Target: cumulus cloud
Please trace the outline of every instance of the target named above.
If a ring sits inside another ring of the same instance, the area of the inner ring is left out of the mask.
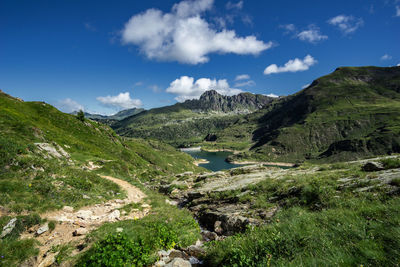
[[[238,75],[235,77],[235,81],[246,80],[250,79],[250,76],[247,74],[240,74],[242,75]]]
[[[311,43],[315,43],[328,39],[328,36],[321,34],[320,30],[317,26],[313,25],[310,25],[308,29],[300,32],[296,35],[298,39],[302,40],[303,41]]]
[[[257,84],[252,80],[246,80],[248,81],[236,82],[234,85],[234,87],[249,87],[254,86]]]
[[[278,98],[279,96],[275,94],[271,93],[270,94],[266,94],[264,95],[270,97],[274,98]]]
[[[320,28],[313,24],[309,25],[306,30],[299,31],[294,24],[287,24],[285,25],[280,25],[280,28],[282,28],[285,30],[284,34],[292,34],[293,38],[296,38],[302,41],[303,41],[307,42],[316,44],[315,43],[328,39],[328,35],[324,35],[320,32]]]
[[[226,9],[237,9],[239,10],[243,8],[243,1],[240,1],[236,3],[232,3],[230,0],[226,5]]]
[[[235,83],[234,87],[247,87],[254,86],[257,84],[252,80],[251,80],[249,75],[247,74],[240,74],[242,75],[237,75],[235,78],[236,83]]]
[[[126,109],[137,108],[142,106],[142,104],[141,100],[137,99],[132,99],[129,92],[124,92],[126,93],[121,93],[115,96],[104,96],[106,97],[100,96],[95,98],[105,106],[115,108],[119,110]]]
[[[310,67],[317,63],[317,59],[316,61],[311,55],[307,55],[303,60],[297,58],[287,61],[284,66],[277,66],[276,64],[272,64],[267,67],[264,71],[264,74],[267,75],[275,73],[290,72],[295,72],[308,70]]]
[[[65,98],[67,99],[60,100],[55,106],[60,110],[66,113],[70,113],[75,111],[84,110],[84,108],[82,105],[75,101],[70,98]]]
[[[177,101],[182,102],[189,99],[197,99],[205,92],[209,90],[216,90],[219,94],[226,95],[233,95],[238,94],[243,91],[239,89],[231,88],[230,87],[226,79],[219,80],[206,78],[201,78],[195,81],[193,77],[182,76],[178,79],[174,80],[166,90],[166,92],[171,93],[177,95],[175,98]]]
[[[242,37],[237,36],[235,30],[228,30],[224,28],[218,31],[215,29],[202,17],[203,13],[212,8],[213,4],[213,0],[185,0],[173,6],[170,13],[164,13],[157,9],[149,9],[142,13],[132,16],[125,25],[122,31],[122,42],[127,45],[132,44],[138,46],[140,51],[150,59],[165,61],[177,61],[181,63],[194,64],[209,62],[208,54],[213,53],[221,53],[219,54],[231,53],[243,55],[257,55],[273,46],[272,42],[265,43],[259,40],[253,35]]]
[[[383,61],[392,59],[392,56],[391,56],[387,54],[383,55],[380,59]]]
[[[362,18],[356,18],[352,16],[343,15],[339,15],[337,16],[332,18],[328,20],[328,23],[339,28],[345,35],[353,33],[360,27],[363,26],[364,22]]]

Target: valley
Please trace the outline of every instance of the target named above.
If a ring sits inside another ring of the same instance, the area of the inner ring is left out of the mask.
[[[398,240],[400,177],[400,68],[361,67],[357,68],[339,68],[333,73],[316,80],[307,88],[290,96],[274,98],[246,93],[232,97],[221,96],[216,91],[207,91],[198,99],[161,108],[148,110],[117,120],[88,119],[64,113],[43,102],[27,102],[0,92],[0,193],[0,244],[1,266],[121,266],[128,263],[134,266],[222,266],[377,265],[394,266],[400,258],[400,244]]]

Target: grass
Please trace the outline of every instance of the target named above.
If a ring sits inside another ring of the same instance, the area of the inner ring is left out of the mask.
[[[105,224],[87,236],[87,245],[94,244],[86,253],[76,260],[78,266],[95,266],[99,261],[105,266],[111,266],[122,259],[125,260],[125,264],[131,264],[141,266],[153,264],[157,259],[156,252],[161,249],[166,249],[184,247],[191,245],[200,237],[200,230],[199,226],[188,211],[179,209],[176,207],[165,203],[165,197],[147,190],[148,200],[152,207],[150,214],[141,219],[135,220],[129,220]],[[121,243],[125,244],[127,250],[132,252],[133,257],[126,255],[124,251],[113,254],[113,261],[108,261],[102,255],[107,255]],[[117,233],[117,228],[123,228],[123,233]]]
[[[378,174],[364,173],[357,164],[327,164],[316,172],[297,174],[295,170],[278,179],[268,179],[242,190],[249,190],[253,192],[235,200],[238,202],[249,203],[251,209],[255,211],[268,209],[273,205],[281,208],[269,223],[258,227],[251,227],[245,232],[227,238],[222,241],[209,243],[205,261],[210,266],[394,266],[398,265],[400,258],[400,231],[398,226],[400,222],[399,197],[387,194],[394,186],[398,186],[398,179],[394,179],[390,186],[382,186],[363,192],[357,192],[356,189],[376,184],[372,178],[380,176]],[[231,192],[217,195],[218,199],[232,199],[238,192]],[[352,178],[352,182],[345,186],[340,178]],[[303,170],[316,169],[316,165],[308,164]]]
[[[108,126],[87,119],[79,120],[74,116],[60,112],[52,106],[42,102],[23,102],[0,92],[0,206],[6,214],[26,214],[31,215],[47,211],[60,209],[67,205],[76,208],[105,201],[116,197],[121,198],[123,194],[117,185],[98,175],[109,175],[122,178],[130,182],[145,182],[158,177],[188,171],[198,172],[202,169],[193,165],[193,159],[189,156],[168,145],[156,141],[121,138]],[[34,240],[19,240],[19,233],[13,232],[10,237],[0,240],[0,256],[4,256],[0,261],[0,265],[15,266],[28,258],[37,254],[36,244]],[[35,143],[47,143],[59,151],[63,149],[69,154],[70,158],[55,158],[46,153],[40,152]],[[57,261],[61,261],[66,258],[70,249],[61,248]],[[102,168],[90,172],[86,166],[90,160]],[[1,216],[0,221],[3,228],[3,222],[10,220],[9,216]],[[18,219],[16,230],[21,231],[28,229],[19,225]],[[53,228],[55,222],[49,222],[49,227]]]

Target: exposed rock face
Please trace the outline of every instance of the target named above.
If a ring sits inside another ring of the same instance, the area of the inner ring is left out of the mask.
[[[187,108],[194,110],[208,111],[227,112],[244,112],[244,113],[260,109],[271,102],[273,98],[266,96],[257,94],[257,95],[249,93],[243,93],[236,95],[232,96],[228,96],[220,95],[217,91],[213,90],[209,90],[202,94],[199,100],[189,100],[183,103],[182,105]]]

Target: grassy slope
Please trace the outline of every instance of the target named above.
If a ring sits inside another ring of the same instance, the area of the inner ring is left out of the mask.
[[[126,136],[145,138],[157,139],[175,146],[183,146],[203,141],[203,140],[208,133],[213,133],[219,130],[227,127],[236,121],[239,115],[213,114],[195,112],[178,103],[176,105],[158,108],[143,112],[135,116],[129,117],[112,125],[118,134]]]
[[[315,170],[305,174],[295,170],[289,174],[278,179],[267,179],[257,184],[248,186],[240,191],[248,193],[237,197],[239,191],[224,192],[224,196],[229,203],[248,203],[255,214],[277,205],[281,208],[272,219],[263,226],[250,228],[244,233],[229,237],[222,241],[210,243],[205,262],[210,266],[397,266],[400,258],[400,232],[398,226],[400,222],[399,196],[400,177],[393,177],[389,184],[379,185],[382,172],[367,173],[360,170],[360,164],[355,163],[349,164],[336,164],[316,165],[308,164],[301,168],[305,170]],[[396,160],[385,160],[386,167],[400,169],[400,157]]]
[[[147,181],[156,176],[182,172],[190,170],[195,172],[201,169],[192,164],[193,159],[189,156],[178,151],[174,148],[156,141],[149,141],[121,138],[109,127],[90,120],[80,121],[74,116],[62,113],[50,105],[40,102],[23,102],[0,92],[0,210],[4,216],[0,218],[0,229],[12,218],[4,215],[15,213],[23,213],[33,217],[35,212],[40,213],[47,210],[59,209],[66,205],[78,207],[116,197],[120,192],[118,186],[98,176],[98,174],[109,174],[132,182]],[[18,232],[0,240],[1,254],[4,258],[0,259],[0,265],[12,265],[35,253],[34,242],[18,239],[19,233],[32,225],[31,220],[21,217],[18,221]],[[48,143],[56,147],[60,146],[71,155],[72,162],[67,159],[44,158],[33,143]],[[86,166],[89,160],[103,167],[95,171],[89,172],[81,167]],[[173,219],[179,222],[182,217],[177,216]],[[87,195],[91,199],[83,198],[83,194]],[[27,252],[17,254],[21,250]],[[40,223],[40,218],[34,224]],[[14,254],[19,256],[10,257]]]
[[[222,136],[221,141],[228,140],[235,142],[242,140],[253,145],[249,151],[235,157],[238,159],[255,159],[271,161],[293,161],[328,157],[328,160],[342,160],[400,151],[400,67],[387,68],[367,67],[349,68],[340,68],[331,74],[318,79],[309,87],[293,95],[274,103],[274,108],[249,115],[247,119],[239,122],[217,134]],[[234,137],[237,133],[246,131],[246,129],[252,131],[250,138],[248,133],[244,139]]]

